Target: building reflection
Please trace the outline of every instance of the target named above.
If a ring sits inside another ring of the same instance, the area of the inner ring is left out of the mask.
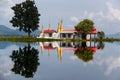
[[[11,60],[14,62],[13,68],[10,70],[16,74],[21,74],[19,75],[26,77],[24,78],[29,78],[33,77],[35,73],[37,70],[37,68],[40,63],[37,61],[39,60],[38,53],[39,53],[38,50],[33,47],[29,46],[31,45],[29,44],[23,48],[20,47],[19,50],[14,50],[12,51],[12,55],[10,55]]]
[[[46,50],[48,51],[48,56],[50,56],[50,51],[53,50],[57,50],[59,60],[62,61],[63,53],[66,51],[72,51],[74,54],[75,55],[81,60],[85,62],[87,62],[93,59],[94,52],[95,54],[98,49],[103,49],[104,47],[104,43],[102,42],[97,42],[87,41],[85,42],[39,42],[41,50],[42,55],[43,54],[45,49]]]

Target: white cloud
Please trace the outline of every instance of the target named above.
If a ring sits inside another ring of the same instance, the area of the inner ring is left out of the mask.
[[[71,21],[75,23],[78,23],[79,21],[80,20],[76,17],[74,16],[70,18]]]
[[[107,76],[108,76],[112,74],[112,73],[115,74],[113,73],[115,70],[119,70],[120,68],[120,57],[116,57],[111,56],[107,57],[106,58],[104,57],[98,57],[96,61],[95,60],[95,64],[99,65],[99,66],[104,68],[105,66],[104,75]]]
[[[120,57],[118,58],[110,60],[107,64],[108,64],[107,72],[106,70],[105,74],[107,75],[111,74],[113,70],[115,70],[119,68],[120,68]]]
[[[1,0],[0,3],[0,25],[7,25],[7,26],[11,24],[9,22],[13,14],[13,12],[10,8],[14,5],[14,2],[11,0]]]
[[[10,67],[11,68],[12,67],[12,63],[10,59],[8,59],[8,57],[2,55],[1,59],[0,60],[1,60],[0,63],[3,65],[0,65],[0,74],[3,74],[4,77],[11,75]],[[8,66],[9,66],[9,67],[8,68]]]
[[[95,12],[91,12],[85,11],[83,14],[83,18],[94,19],[98,19],[105,18],[105,13],[104,15],[103,11]]]
[[[120,20],[120,10],[114,7],[112,3],[108,2],[106,3],[107,9],[104,13],[104,11],[92,12],[84,11],[82,15],[81,13],[82,16],[79,16],[83,19],[86,18],[91,19],[104,20]],[[72,17],[69,19],[73,22],[77,22],[80,20],[76,17]]]
[[[115,19],[120,20],[120,10],[116,8],[114,8],[112,4],[108,2],[106,4],[108,8],[109,12],[109,13],[108,17],[112,19]]]
[[[7,17],[11,15],[12,14],[12,10],[9,8],[14,5],[13,1],[11,0],[3,0],[1,1],[0,2],[0,14],[1,12],[0,16],[3,17]]]

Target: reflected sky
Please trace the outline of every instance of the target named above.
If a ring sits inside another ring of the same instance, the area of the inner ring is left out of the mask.
[[[25,77],[18,74],[16,74],[10,70],[13,68],[14,62],[11,60],[10,55],[12,55],[13,50],[19,50],[20,46],[23,49],[27,44],[22,43],[22,45],[18,45],[21,43],[6,43],[6,47],[0,49],[0,79],[5,80],[17,80],[15,79],[22,80],[59,80],[67,80],[65,79],[74,80],[72,79],[79,80],[119,80],[120,78],[119,76],[120,72],[120,51],[120,43],[105,43],[105,45],[104,49],[99,49],[95,52],[93,56],[94,58],[88,62],[85,62],[78,58],[74,53],[74,51],[66,50],[65,49],[62,55],[62,62],[59,58],[59,55],[57,50],[56,48],[51,50],[50,49],[50,53],[48,56],[48,50],[45,50],[45,48],[43,53],[41,53],[41,47],[39,43],[33,44],[31,44],[31,47],[34,47],[35,50],[36,48],[39,52],[38,57],[39,55],[39,61],[37,61],[41,64],[37,67],[37,70],[34,75],[33,78],[25,78]],[[3,45],[3,42],[2,43]],[[5,42],[4,43],[5,45]]]

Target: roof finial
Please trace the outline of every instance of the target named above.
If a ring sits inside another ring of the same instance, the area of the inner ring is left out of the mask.
[[[44,26],[42,24],[42,33],[44,33]]]
[[[64,30],[63,21],[61,18],[60,24],[60,28],[61,30],[59,31],[63,31]]]
[[[50,30],[50,23],[48,26],[48,30]]]
[[[50,56],[50,49],[48,49],[48,56]]]
[[[60,23],[58,21],[58,26],[57,33],[61,32],[60,31]]]
[[[61,18],[61,26],[63,22],[63,21]]]

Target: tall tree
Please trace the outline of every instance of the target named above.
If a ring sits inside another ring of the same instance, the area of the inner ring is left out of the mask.
[[[93,21],[88,19],[84,19],[84,20],[78,23],[75,27],[76,30],[81,31],[82,31],[82,37],[84,40],[86,36],[86,32],[87,33],[93,30],[94,28],[94,22]]]
[[[30,33],[38,29],[39,25],[38,26],[39,22],[40,19],[39,18],[40,15],[36,6],[34,0],[26,0],[26,1],[19,4],[17,4],[11,8],[14,12],[14,17],[11,18],[13,19],[9,22],[12,23],[13,27],[18,27],[20,31],[22,30],[27,33],[28,33],[29,38],[30,37]]]

